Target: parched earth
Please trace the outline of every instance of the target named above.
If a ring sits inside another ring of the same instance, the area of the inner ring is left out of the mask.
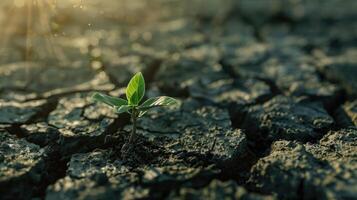
[[[206,13],[162,19],[145,25],[118,25],[112,18],[101,25],[106,28],[100,31],[88,31],[71,38],[57,38],[58,45],[70,58],[59,60],[23,62],[16,53],[5,56],[0,66],[0,199],[147,199],[357,199],[357,17],[355,1],[294,1],[276,9],[266,1],[246,0],[232,7],[218,18]],[[179,105],[165,109],[155,109],[138,121],[138,132],[140,136],[135,143],[135,151],[130,159],[123,159],[119,151],[127,139],[131,129],[129,115],[117,116],[109,107],[91,102],[90,95],[94,90],[117,96],[124,96],[126,83],[136,71],[142,71],[147,82],[147,96],[168,95],[180,99]],[[75,16],[72,24],[62,26],[63,30],[75,32]]]

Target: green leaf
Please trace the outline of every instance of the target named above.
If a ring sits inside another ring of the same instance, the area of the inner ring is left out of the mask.
[[[166,106],[173,105],[178,103],[178,100],[175,99],[171,97],[165,96],[160,96],[162,97],[157,97],[151,98],[147,100],[137,108],[142,111],[145,110],[147,110],[154,107],[162,106]]]
[[[128,103],[127,101],[121,98],[114,97],[99,93],[94,93],[92,97],[93,100],[96,101],[101,102],[113,107],[119,107],[125,105],[129,104]]]
[[[128,111],[133,107],[129,105],[121,105],[123,106],[118,107],[116,111],[117,111],[118,115],[119,114],[126,112],[130,112]]]
[[[144,111],[140,111],[138,116],[139,118],[146,114],[148,111],[146,110]]]
[[[143,76],[141,72],[137,72],[130,81],[126,89],[126,96],[129,102],[129,105],[138,105],[142,99],[145,93],[145,81]]]
[[[139,112],[140,110],[138,117],[141,117],[146,114],[149,109],[156,107],[163,106],[167,106],[174,105],[178,103],[178,100],[175,99],[171,97],[166,96],[163,96],[159,97],[151,98],[147,100],[142,104],[138,107]]]

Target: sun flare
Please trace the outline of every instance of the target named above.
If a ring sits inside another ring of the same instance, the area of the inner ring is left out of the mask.
[[[53,43],[53,39],[56,25],[53,21],[53,17],[56,15],[57,0],[15,0],[11,2],[8,1],[2,2],[3,14],[0,18],[0,23],[3,29],[0,33],[1,38],[0,41],[0,51],[1,55],[5,51],[9,51],[9,48],[15,48],[15,51],[19,52],[20,56],[23,61],[31,61],[36,58],[40,58],[46,56],[51,56],[55,58],[62,57],[65,55]],[[40,55],[44,53],[45,51],[46,55]]]

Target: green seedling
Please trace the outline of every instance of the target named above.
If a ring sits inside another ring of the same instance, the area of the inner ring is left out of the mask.
[[[141,72],[134,75],[128,84],[126,90],[126,100],[121,98],[109,96],[104,94],[99,93],[95,93],[92,97],[93,100],[106,104],[111,107],[115,110],[117,114],[125,113],[129,113],[131,116],[132,125],[132,129],[130,137],[128,142],[122,148],[122,152],[127,150],[133,143],[136,137],[137,119],[145,115],[149,110],[156,107],[174,105],[179,101],[171,97],[165,96],[150,98],[145,101],[141,104],[140,104],[145,94],[145,81],[143,76]]]

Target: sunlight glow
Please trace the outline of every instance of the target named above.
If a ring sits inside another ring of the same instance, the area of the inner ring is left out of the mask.
[[[20,51],[22,48],[22,58],[26,61],[31,61],[35,52],[34,43],[39,43],[43,45],[36,47],[42,51],[45,51],[54,57],[63,56],[61,52],[53,45],[53,24],[51,19],[56,11],[56,0],[14,0],[13,4],[7,5],[8,10],[5,10],[6,14],[4,14],[0,20],[1,26],[5,28],[0,33],[1,38],[0,43],[1,47],[0,52],[7,50],[9,46],[13,47],[16,46]]]
[[[4,1],[1,8],[4,13],[0,19],[0,24],[3,29],[0,33],[0,55],[2,58],[2,62],[6,62],[7,59],[12,60],[25,61],[26,68],[25,73],[29,74],[30,67],[32,62],[36,62],[43,59],[52,58],[55,60],[66,60],[64,54],[61,49],[56,46],[54,42],[52,18],[55,14],[56,0],[15,0],[10,3]],[[30,77],[26,77],[26,80],[30,81]],[[16,57],[13,55],[20,55]],[[3,55],[7,55],[4,58]]]
[[[14,0],[14,5],[17,7],[21,7],[25,6],[25,0]]]

